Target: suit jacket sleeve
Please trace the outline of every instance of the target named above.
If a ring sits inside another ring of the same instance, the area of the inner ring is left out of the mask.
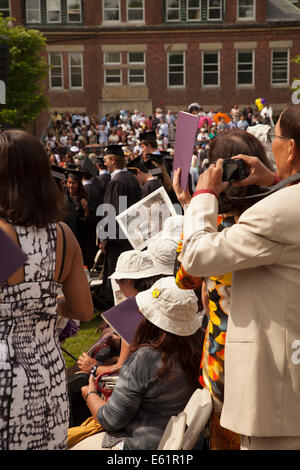
[[[234,271],[252,268],[257,266],[273,264],[279,257],[283,248],[276,222],[275,217],[272,213],[270,205],[264,201],[259,202],[246,211],[240,218],[238,223],[220,232],[217,231],[217,224],[218,202],[215,196],[210,194],[202,194],[193,198],[185,214],[184,221],[184,237],[181,258],[182,264],[187,273],[193,276],[209,276],[222,275]]]

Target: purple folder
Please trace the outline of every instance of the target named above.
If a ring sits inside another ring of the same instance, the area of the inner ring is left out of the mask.
[[[17,244],[0,228],[0,286],[13,274],[16,272],[19,267],[23,265],[27,258],[27,257],[21,250]]]
[[[133,341],[136,330],[141,321],[144,317],[139,311],[136,301],[135,296],[129,298],[124,301],[101,314],[102,317],[114,330],[128,345]]]
[[[198,130],[199,116],[193,115],[187,112],[179,111],[177,119],[176,132],[174,154],[174,160],[173,169],[174,171],[179,168],[181,168],[181,185],[182,189],[186,189],[188,184],[188,175],[190,170],[196,136]]]

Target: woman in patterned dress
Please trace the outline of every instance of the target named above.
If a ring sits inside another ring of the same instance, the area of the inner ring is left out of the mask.
[[[63,204],[60,193],[51,174],[48,156],[39,140],[27,132],[16,130],[5,130],[0,133],[0,226],[20,247],[27,256],[26,263],[2,286],[0,310],[0,450],[51,450],[66,449],[69,411],[64,358],[60,348],[56,326],[58,315],[89,322],[93,314],[93,306],[79,246],[72,232],[65,223],[57,223],[62,217]]]

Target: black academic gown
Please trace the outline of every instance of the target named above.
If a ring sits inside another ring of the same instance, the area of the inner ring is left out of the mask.
[[[158,178],[154,178],[149,180],[141,187],[141,197],[143,198],[150,194],[159,188],[163,186],[161,181]]]
[[[134,175],[127,171],[121,171],[114,176],[107,185],[104,198],[104,204],[110,204],[114,206],[116,217],[121,211],[125,210],[137,202],[141,199],[141,191],[138,183]],[[104,262],[102,295],[106,301],[112,301],[113,297],[110,280],[107,279],[115,270],[116,265],[119,255],[123,252],[133,249],[126,237],[125,239],[123,232],[120,233],[120,229],[118,224],[115,220],[116,228],[115,236],[108,233],[106,240],[106,254]],[[121,195],[127,198],[125,206],[119,205],[119,199]]]

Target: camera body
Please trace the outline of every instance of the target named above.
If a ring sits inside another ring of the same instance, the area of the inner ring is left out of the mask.
[[[244,179],[248,176],[248,172],[245,163],[242,159],[234,159],[228,158],[223,160],[223,174],[222,179],[223,181],[232,182],[236,182],[240,181]]]

